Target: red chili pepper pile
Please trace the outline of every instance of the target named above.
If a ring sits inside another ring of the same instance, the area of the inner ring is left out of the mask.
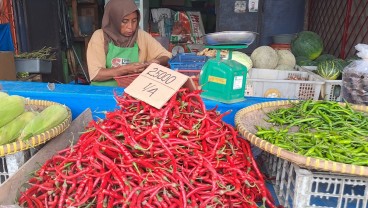
[[[28,207],[152,207],[258,207],[255,202],[260,202],[262,206],[274,207],[271,196],[265,186],[264,180],[253,158],[248,142],[238,137],[237,133],[233,127],[221,121],[224,114],[218,114],[215,109],[207,111],[198,91],[192,92],[182,89],[172,97],[168,103],[160,110],[154,108],[125,94],[121,96],[114,95],[120,108],[112,112],[108,112],[105,119],[98,122],[93,121],[88,125],[89,130],[81,135],[77,144],[60,152],[45,163],[29,181],[30,186],[26,191],[21,193],[18,204]]]

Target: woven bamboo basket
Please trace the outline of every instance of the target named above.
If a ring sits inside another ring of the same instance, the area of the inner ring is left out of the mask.
[[[15,141],[15,142],[3,145],[0,145],[0,157],[7,155],[13,154],[21,151],[36,147],[50,140],[63,132],[70,126],[71,120],[71,111],[67,106],[68,114],[66,119],[60,124],[54,127],[49,130],[38,135],[34,136],[30,138],[26,141]],[[36,111],[41,111],[47,107],[51,105],[61,105],[61,104],[54,102],[42,100],[34,100],[26,99],[26,112],[31,110]]]
[[[299,154],[288,151],[260,138],[255,135],[256,131],[255,125],[266,127],[272,125],[263,120],[267,117],[266,113],[277,109],[291,107],[291,102],[300,102],[298,101],[288,101],[279,101],[260,103],[242,109],[237,112],[235,116],[235,124],[240,134],[254,145],[269,153],[293,163],[301,167],[309,169],[326,171],[336,173],[363,176],[368,176],[368,167],[341,163],[311,157],[307,157]],[[352,105],[353,109],[364,112],[368,112],[368,106]]]

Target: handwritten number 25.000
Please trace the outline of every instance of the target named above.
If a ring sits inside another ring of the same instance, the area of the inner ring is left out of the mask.
[[[157,69],[159,68],[154,68],[146,73],[148,74],[148,75],[152,77],[156,78],[167,84],[169,84],[176,80],[176,76],[170,74],[164,71]]]

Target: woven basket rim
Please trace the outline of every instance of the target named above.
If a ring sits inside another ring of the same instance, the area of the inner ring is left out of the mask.
[[[264,102],[249,106],[239,110],[235,116],[235,124],[238,131],[241,135],[251,143],[256,146],[269,153],[293,163],[294,163],[304,168],[324,171],[343,174],[362,176],[368,176],[368,167],[355,165],[347,164],[325,160],[312,157],[308,157],[295,153],[288,151],[277,146],[269,142],[258,137],[249,131],[242,125],[241,121],[243,117],[250,113],[264,108],[275,107],[280,107],[300,102],[301,101],[295,100],[279,100],[281,101]],[[351,105],[352,108],[359,111],[368,112],[368,106],[356,105]],[[344,102],[339,104],[344,105]]]
[[[61,123],[58,125],[40,134],[34,136],[28,139],[28,141],[16,141],[8,144],[0,145],[0,157],[1,157],[12,154],[32,148],[36,147],[54,138],[66,130],[70,125],[72,116],[71,111],[69,107],[65,106],[67,108],[68,114],[67,118]],[[52,105],[63,105],[61,104],[56,102],[44,100],[38,100],[26,99],[26,106],[37,106],[46,107]]]

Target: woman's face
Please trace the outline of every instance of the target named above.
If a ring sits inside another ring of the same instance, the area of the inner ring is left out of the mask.
[[[137,12],[134,12],[130,14],[125,16],[122,21],[121,24],[120,28],[120,32],[123,36],[127,37],[131,37],[135,32],[138,26],[138,16]]]

